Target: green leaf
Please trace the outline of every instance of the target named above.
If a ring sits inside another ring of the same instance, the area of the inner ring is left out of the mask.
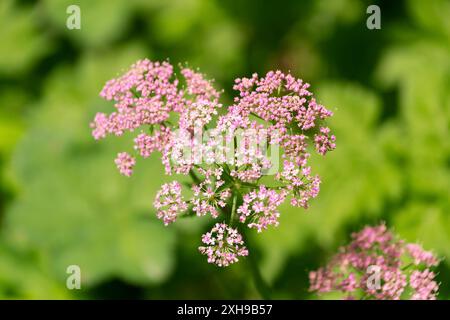
[[[17,73],[22,73],[29,70],[35,64],[38,59],[43,57],[47,53],[51,47],[46,34],[37,28],[40,20],[38,13],[34,10],[30,8],[21,6],[20,8],[11,0],[3,0],[0,4],[0,22],[1,20],[0,37],[2,44],[0,47],[0,74],[14,75]]]
[[[44,98],[30,121],[32,125],[18,146],[13,158],[13,169],[22,194],[12,205],[5,218],[5,231],[16,244],[28,248],[38,248],[46,254],[51,269],[58,279],[66,278],[65,271],[68,265],[80,265],[83,285],[89,287],[110,277],[120,277],[135,284],[156,283],[163,281],[170,275],[174,262],[175,228],[166,228],[156,219],[152,206],[156,191],[164,180],[163,175],[154,173],[163,171],[157,157],[139,161],[136,167],[136,174],[129,179],[120,175],[115,167],[114,158],[119,151],[132,151],[132,134],[97,142],[90,136],[89,124],[96,110],[101,110],[104,104],[98,96],[102,84],[116,72],[144,56],[139,48],[131,46],[109,55],[86,55],[75,68],[66,68],[58,71],[48,80]],[[105,106],[105,111],[113,109]]]
[[[72,297],[71,293],[66,287],[66,281],[55,281],[50,274],[49,270],[41,262],[39,258],[29,252],[18,252],[17,248],[13,249],[2,241],[0,245],[0,250],[2,254],[0,261],[0,298],[5,299],[68,299]]]
[[[133,1],[118,0],[114,1],[102,0],[93,1],[85,0],[71,1],[73,0],[43,0],[43,8],[47,17],[56,29],[60,32],[68,36],[76,42],[86,47],[106,47],[121,36],[126,29],[126,26],[131,17],[131,12]],[[78,5],[80,9],[80,29],[67,29],[66,22],[70,14],[66,13],[67,8],[71,5]]]
[[[393,223],[395,230],[404,238],[410,242],[419,243],[423,245],[424,249],[434,251],[442,258],[450,259],[450,249],[447,244],[450,242],[450,217],[448,213],[449,206],[445,207],[438,203],[432,204],[425,202],[413,201],[400,210],[395,214]]]

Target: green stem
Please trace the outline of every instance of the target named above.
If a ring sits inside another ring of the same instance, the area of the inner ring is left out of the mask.
[[[193,170],[192,168],[189,172],[189,174],[191,178],[195,184],[199,184],[201,181]]]
[[[250,274],[254,282],[256,289],[262,298],[266,300],[270,300],[271,298],[270,288],[263,278],[259,269],[256,261],[254,257],[254,251],[249,248],[249,242],[247,238],[243,232],[244,240],[250,253],[247,260],[248,265]],[[233,194],[232,207],[230,214],[230,219],[229,223],[231,227],[234,223],[234,221],[236,216],[238,195],[238,190],[234,190]],[[199,184],[200,180],[193,169],[189,171],[190,176],[194,183]],[[236,137],[234,140],[235,148],[237,144]],[[225,208],[221,208],[225,214]]]
[[[235,192],[233,196],[232,208],[230,216],[230,221],[229,223],[231,227],[233,225],[236,214],[237,200],[237,195]]]
[[[405,266],[402,268],[401,269],[402,271],[406,270],[412,266],[413,264],[414,263],[409,263],[409,264]]]
[[[247,263],[249,268],[249,272],[253,280],[256,289],[262,298],[266,300],[270,300],[271,298],[270,289],[268,285],[263,278],[259,269],[256,261],[254,255],[254,250],[250,248],[250,241],[246,236],[244,232],[242,232],[243,237],[247,247],[250,253],[247,258]],[[232,209],[230,215],[230,221],[229,223],[232,227],[236,215],[237,201],[237,195],[236,190],[233,196]]]
[[[248,238],[244,240],[250,253],[246,259],[248,264],[250,273],[254,283],[255,287],[260,295],[264,300],[270,300],[271,298],[271,291],[268,285],[265,280],[264,280],[260,271],[258,267],[257,262],[254,256],[255,250],[249,248],[249,240]]]

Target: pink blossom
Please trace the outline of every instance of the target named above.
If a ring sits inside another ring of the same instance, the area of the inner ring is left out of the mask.
[[[408,252],[414,260],[415,265],[423,264],[427,266],[428,267],[435,266],[439,264],[439,260],[434,256],[432,252],[427,251],[423,250],[423,249],[420,245],[411,243],[406,246],[406,248]]]
[[[160,131],[156,131],[153,135],[149,135],[144,133],[139,134],[134,140],[135,144],[135,149],[138,150],[140,155],[145,158],[149,157],[155,150],[162,152],[167,144],[169,144],[171,136],[171,132],[169,128],[165,127],[161,127]]]
[[[115,163],[121,174],[130,177],[133,171],[133,168],[135,164],[135,159],[127,153],[123,152],[118,154],[116,160],[115,158]]]
[[[373,227],[367,226],[361,231],[352,234],[352,242],[345,247],[341,247],[338,253],[334,255],[326,266],[310,272],[310,291],[321,293],[337,291],[355,298],[359,295],[361,298],[368,299],[396,300],[404,298],[417,299],[435,299],[438,289],[438,285],[434,280],[435,274],[428,269],[422,271],[414,265],[407,264],[405,257],[412,251],[420,263],[436,265],[439,261],[430,253],[425,251],[419,246],[415,244],[406,244],[401,240],[395,238],[387,229],[385,224]],[[379,272],[378,285],[369,285],[369,277],[378,276],[368,272],[370,267],[376,267]]]
[[[269,225],[278,226],[278,219],[280,215],[278,208],[283,202],[286,195],[285,190],[278,193],[274,190],[267,189],[264,185],[261,185],[258,191],[253,191],[243,196],[243,203],[238,209],[239,219],[241,223],[247,223],[249,228],[255,228],[259,232],[266,229]]]
[[[287,189],[291,191],[293,195],[291,201],[291,205],[305,208],[305,209],[309,207],[309,203],[310,199],[315,198],[318,194],[320,190],[320,184],[321,182],[319,176],[311,176],[311,171],[309,167],[305,167],[301,169],[292,162],[286,160],[283,164],[283,170],[275,176],[276,178],[287,185]]]
[[[222,105],[216,102],[207,100],[199,100],[187,106],[183,113],[181,114],[179,122],[180,128],[186,129],[202,127],[209,123],[214,115],[217,115],[217,109],[222,107]]]
[[[186,90],[189,95],[198,97],[202,100],[217,101],[220,96],[220,92],[215,89],[212,84],[212,81],[206,80],[202,74],[194,71],[188,68],[182,68],[181,73],[184,77],[186,81],[187,87],[186,85]]]
[[[352,292],[356,290],[358,288],[359,284],[356,277],[355,273],[351,272],[348,276],[342,280],[340,284],[338,284],[338,285],[343,292]]]
[[[178,81],[172,79],[173,73],[173,67],[166,62],[161,63],[157,62],[152,62],[146,59],[137,62],[121,77],[108,81],[100,93],[101,97],[107,100],[114,100],[116,111],[107,116],[103,114],[98,114],[91,125],[93,128],[93,134],[96,139],[102,138],[109,134],[121,135],[126,131],[132,131],[143,125],[149,125],[161,123],[168,119],[171,111],[181,111],[186,102],[183,97],[181,92],[178,88]]]
[[[205,177],[203,181],[192,187],[193,193],[193,197],[191,201],[193,205],[193,211],[196,212],[197,216],[203,216],[209,213],[213,218],[217,218],[219,215],[219,208],[222,208],[226,206],[226,202],[231,195],[231,192],[229,188],[222,188],[225,182],[221,178],[223,170],[222,168],[203,170],[205,169],[199,168],[198,171]]]
[[[332,271],[328,269],[320,268],[318,270],[309,272],[310,291],[315,291],[319,293],[323,293],[332,291],[335,287],[335,282],[336,278]]]
[[[100,96],[114,104],[114,108],[110,113],[98,112],[90,125],[94,139],[98,140],[110,135],[120,136],[128,132],[136,132],[133,148],[144,160],[157,151],[161,154],[161,159],[166,175],[178,174],[189,175],[194,179],[191,185],[192,195],[188,201],[183,199],[181,183],[176,181],[164,184],[156,196],[154,203],[157,217],[167,226],[189,209],[187,216],[210,216],[213,220],[223,216],[229,224],[216,224],[212,230],[203,236],[202,241],[207,245],[199,248],[201,253],[207,255],[210,262],[224,267],[237,261],[238,257],[248,255],[242,236],[233,228],[238,221],[233,217],[238,216],[240,222],[260,232],[271,226],[277,226],[280,213],[278,208],[289,196],[291,205],[306,208],[319,193],[320,179],[308,164],[311,152],[316,151],[323,155],[335,148],[335,138],[324,122],[333,113],[317,102],[313,96],[308,83],[289,74],[278,71],[270,71],[261,77],[254,73],[250,78],[236,78],[233,88],[238,92],[232,103],[219,114],[221,92],[216,89],[213,82],[200,73],[185,67],[180,67],[177,73],[169,62],[155,62],[145,59],[136,62],[122,75],[108,81],[101,91]],[[119,154],[115,162],[121,173],[130,177],[136,161],[134,157],[124,152]],[[362,266],[375,262],[381,263],[380,257],[342,254],[341,259],[345,259],[347,265]],[[284,161],[281,169],[275,176],[275,187],[261,184],[262,177],[271,173],[280,158]],[[347,291],[358,286],[357,277],[353,274],[340,279],[340,287]],[[332,273],[325,269],[315,275],[315,279],[331,279]],[[387,245],[383,247],[388,256],[397,255],[395,246]],[[208,135],[203,134],[208,128]]]
[[[200,246],[199,250],[202,254],[206,255],[208,259],[208,263],[213,263],[220,267],[225,267],[238,261],[238,256],[247,256],[248,252],[247,247],[243,246],[244,242],[242,236],[238,233],[237,229],[232,228],[224,223],[216,223],[209,233],[208,232],[202,236],[202,241],[205,246]]]
[[[106,137],[107,134],[109,130],[108,125],[109,127],[109,121],[107,116],[103,113],[97,113],[95,116],[94,121],[90,124],[91,128],[93,128],[92,134],[95,139],[98,140],[102,138]]]
[[[173,222],[177,219],[178,215],[187,210],[187,203],[183,199],[181,194],[182,190],[182,187],[180,183],[176,181],[169,183],[163,184],[160,190],[157,194],[154,203],[154,205],[157,210],[157,215],[158,219],[162,219],[166,226]]]
[[[325,155],[328,151],[333,150],[334,150],[336,146],[335,141],[335,137],[334,135],[330,135],[330,129],[327,127],[321,127],[320,130],[320,134],[316,134],[314,137],[315,147],[318,153],[322,155]]]
[[[435,274],[428,269],[423,270],[425,271],[416,271],[418,270],[413,271],[410,277],[410,285],[414,292],[410,300],[436,300],[436,297],[439,287],[436,281],[434,281]]]
[[[155,62],[145,59],[137,62],[123,75],[115,79],[109,80],[101,91],[100,96],[107,100],[115,101],[115,111],[108,115],[104,113],[97,113],[91,125],[93,137],[97,140],[105,137],[109,134],[119,136],[128,131],[133,131],[143,126],[148,126],[151,130],[155,129],[155,135],[146,135],[140,134],[135,140],[136,148],[143,157],[147,157],[155,150],[162,152],[166,170],[170,172],[168,162],[172,152],[171,147],[178,145],[168,140],[172,129],[182,128],[191,129],[195,126],[203,126],[210,122],[213,115],[217,114],[216,109],[222,106],[217,102],[221,94],[214,89],[210,81],[204,79],[202,75],[187,68],[183,69],[181,73],[186,83],[186,87],[181,87],[180,82],[175,76],[173,66],[166,62]],[[179,114],[181,123],[175,126],[170,125],[169,120],[170,114]],[[182,163],[177,171],[189,170],[187,165]],[[160,127],[159,131],[156,126]]]
[[[316,121],[323,120],[333,115],[333,113],[325,108],[325,107],[317,103],[313,97],[309,102],[307,107],[303,105],[299,110],[295,118],[298,123],[298,126],[304,130],[308,130],[316,126]]]

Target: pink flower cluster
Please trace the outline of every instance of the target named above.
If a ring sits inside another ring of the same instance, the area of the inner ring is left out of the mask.
[[[149,157],[154,151],[158,151],[162,152],[165,146],[170,143],[171,139],[171,133],[170,128],[166,127],[161,127],[160,130],[155,131],[152,136],[144,133],[139,134],[134,140],[135,144],[135,148],[143,158]]]
[[[157,210],[157,217],[163,220],[164,224],[167,225],[173,222],[177,219],[179,213],[181,213],[187,210],[187,204],[184,200],[182,196],[182,187],[180,183],[176,181],[162,185],[161,190],[157,194],[154,202],[154,206]]]
[[[416,270],[411,273],[410,278],[410,285],[414,292],[411,297],[411,300],[435,300],[438,292],[439,287],[436,281],[434,281],[435,273],[434,273],[427,269],[423,270],[425,271],[420,271]]]
[[[440,262],[439,261],[433,254],[433,253],[428,251],[424,251],[420,245],[416,244],[408,244],[407,243],[406,248],[409,254],[413,259],[415,265],[426,264],[424,265],[432,266],[436,265]]]
[[[203,216],[209,213],[213,218],[217,218],[220,212],[218,208],[223,208],[226,206],[226,202],[232,194],[229,188],[222,188],[225,182],[221,179],[223,170],[220,168],[214,170],[210,169],[206,170],[199,168],[199,172],[206,178],[197,185],[192,186],[193,195],[194,195],[191,201],[193,205],[192,210],[199,216]]]
[[[339,252],[333,257],[327,265],[309,273],[310,285],[310,291],[321,293],[336,291],[343,293],[347,299],[372,299],[395,300],[407,298],[417,300],[435,300],[439,286],[434,279],[435,275],[429,268],[438,265],[439,261],[431,252],[425,251],[417,244],[406,244],[401,240],[396,239],[387,229],[384,223],[375,227],[368,226],[359,232],[352,234],[352,241],[349,245],[340,248]]]
[[[336,145],[335,144],[335,137],[334,135],[330,135],[330,129],[327,127],[323,127],[321,128],[320,129],[320,134],[316,134],[314,138],[315,146],[318,153],[324,155],[329,151],[334,149]]]
[[[116,159],[115,160],[116,165],[122,175],[128,176],[128,177],[132,175],[134,164],[135,166],[135,160],[132,156],[125,152],[122,152],[118,154]]]
[[[206,125],[221,106],[218,102],[220,93],[213,88],[210,81],[204,79],[202,75],[187,68],[181,68],[181,74],[184,78],[185,86],[180,85],[180,81],[175,77],[173,66],[167,62],[155,62],[145,59],[137,62],[121,77],[108,81],[99,95],[105,99],[114,101],[115,111],[108,115],[104,113],[97,113],[91,125],[93,137],[97,140],[105,137],[109,134],[119,136],[128,131],[132,132],[141,127],[148,127],[152,135],[141,133],[135,140],[135,147],[144,158],[149,156],[153,151],[157,150],[163,153],[163,157],[167,158],[172,148],[173,140],[173,129],[192,130],[195,125]],[[171,114],[177,114],[180,118],[179,124],[174,126],[169,122]],[[166,170],[170,172],[169,165],[166,160]]]
[[[283,202],[286,196],[286,191],[282,190],[279,194],[274,190],[267,189],[264,185],[261,185],[257,191],[255,190],[243,196],[243,203],[237,210],[241,224],[246,222],[249,228],[256,228],[259,233],[270,225],[278,226],[279,222],[278,221],[280,214],[277,207]]]
[[[310,156],[308,149],[308,142],[310,133],[317,126],[319,133],[314,135],[315,150],[322,155],[335,148],[335,136],[330,134],[330,128],[321,126],[327,118],[332,116],[332,112],[316,102],[309,90],[309,84],[305,83],[300,79],[295,79],[291,74],[285,74],[280,71],[266,73],[265,77],[259,78],[257,74],[253,74],[251,78],[236,79],[234,89],[239,92],[239,96],[235,98],[234,103],[229,109],[228,114],[219,119],[219,124],[228,130],[235,130],[239,128],[251,128],[258,127],[261,121],[265,122],[264,130],[268,133],[268,139],[271,144],[279,144],[282,150],[284,160],[282,171],[275,176],[292,195],[291,205],[307,208],[310,199],[316,197],[319,191],[320,177],[311,175],[311,168],[307,166],[307,161]],[[261,165],[252,168],[254,173],[251,177],[253,181],[257,181],[266,167]],[[261,159],[261,163],[268,164],[267,159]]]
[[[232,228],[224,223],[216,223],[214,227],[208,232],[202,236],[202,242],[207,246],[200,246],[198,251],[207,256],[209,263],[213,263],[220,267],[225,267],[238,261],[239,256],[248,256],[248,251],[244,245],[243,237],[238,233],[237,229]]]
[[[226,266],[236,261],[238,256],[247,255],[242,238],[234,227],[246,227],[260,231],[279,224],[279,207],[288,197],[292,206],[307,208],[311,200],[319,194],[320,178],[312,173],[308,161],[312,149],[322,155],[335,148],[335,138],[324,122],[333,114],[314,99],[308,84],[288,73],[270,71],[263,78],[254,73],[251,78],[237,78],[233,87],[239,94],[221,115],[218,111],[222,106],[219,102],[221,92],[215,89],[212,82],[199,73],[182,66],[178,74],[168,62],[155,62],[145,59],[135,63],[124,75],[107,82],[100,94],[104,99],[114,102],[114,110],[111,114],[97,113],[91,125],[93,137],[97,140],[110,135],[120,136],[126,132],[137,132],[134,138],[134,150],[139,157],[148,158],[156,151],[160,152],[166,174],[189,174],[193,179],[190,198],[184,199],[182,185],[176,181],[164,184],[156,196],[154,203],[158,217],[166,226],[180,217],[209,215],[214,219],[223,217],[227,223],[216,224],[211,231],[203,235],[203,242],[208,247],[201,247],[200,251],[208,256],[208,261],[221,266]],[[136,162],[135,157],[125,152],[120,152],[115,162],[121,174],[131,176]],[[261,177],[270,174],[274,175],[274,186],[261,183]],[[202,134],[203,130],[210,130],[205,138]],[[281,171],[275,166],[282,161]]]

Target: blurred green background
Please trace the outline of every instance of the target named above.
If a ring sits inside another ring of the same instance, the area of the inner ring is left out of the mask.
[[[403,238],[421,243],[444,259],[439,268],[440,299],[450,299],[450,141],[450,1],[281,0],[277,1],[241,0],[57,0],[23,1],[0,0],[0,298],[143,298],[147,299],[166,298],[259,298],[244,261],[224,270],[210,265],[197,251],[201,234],[212,224],[210,219],[183,219],[166,229],[155,217],[152,202],[160,184],[166,181],[157,155],[138,163],[135,174],[130,180],[119,175],[113,162],[116,152],[131,149],[131,136],[107,139],[97,144],[90,135],[89,123],[97,111],[113,109],[97,95],[104,84],[139,58],[168,59],[173,63],[187,62],[216,80],[218,87],[225,89],[225,101],[231,101],[233,78],[274,69],[288,70],[309,82],[321,102],[336,113],[330,124],[337,137],[337,149],[325,157],[312,159],[323,180],[321,193],[308,210],[283,206],[280,227],[250,238],[264,277],[272,287],[274,298],[299,299],[317,299],[308,292],[307,272],[318,267],[341,245],[348,241],[349,233],[368,223],[377,223],[383,220]],[[82,274],[82,290],[66,290],[66,267],[72,264],[80,265]],[[75,3],[81,7],[81,30],[67,30],[66,7]],[[372,3],[381,7],[381,30],[368,30],[366,9]]]

